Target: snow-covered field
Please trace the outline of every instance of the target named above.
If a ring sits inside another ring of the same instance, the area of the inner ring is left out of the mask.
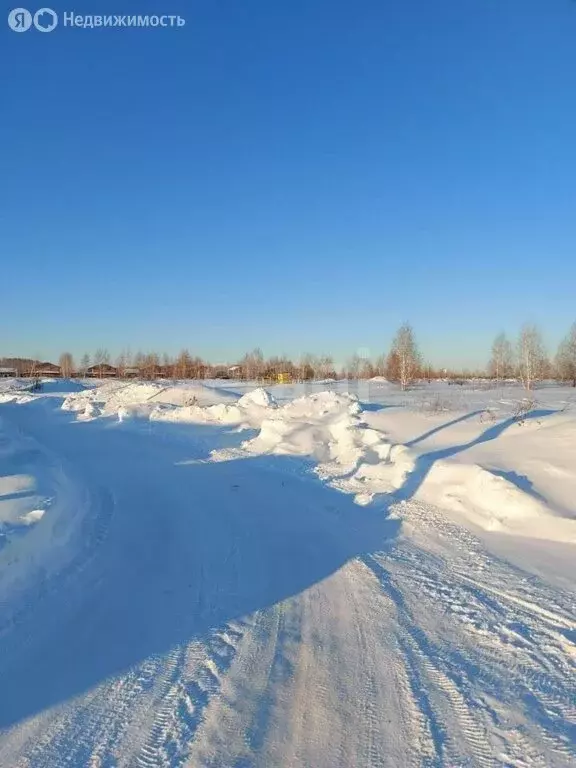
[[[45,381],[41,393],[28,392],[24,381],[0,380],[0,754],[0,765],[8,768],[158,766],[333,768],[391,766],[576,766],[576,390],[543,386],[526,401],[520,388],[432,383],[404,393],[386,381],[313,383],[262,388],[242,382],[88,383]]]

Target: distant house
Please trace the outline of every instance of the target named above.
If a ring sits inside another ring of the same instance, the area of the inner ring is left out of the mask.
[[[17,377],[18,375],[17,369],[12,367],[0,367],[0,378],[8,378]]]
[[[123,372],[123,378],[139,378],[141,375],[141,370],[137,367],[126,367]]]
[[[37,365],[32,371],[31,369],[28,375],[38,377],[61,377],[62,373],[60,366],[49,362],[42,362]]]
[[[113,378],[118,376],[118,369],[110,364],[104,363],[93,365],[86,369],[86,376],[90,378]]]
[[[169,375],[167,366],[153,365],[148,368],[146,372],[146,376],[150,379],[156,379],[165,378]]]

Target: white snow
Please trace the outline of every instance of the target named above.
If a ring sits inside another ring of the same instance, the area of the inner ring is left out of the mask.
[[[32,510],[20,516],[19,521],[23,524],[28,526],[38,522],[41,520],[45,513],[45,510],[40,509],[36,510]]]
[[[50,385],[41,393],[28,393],[15,384],[0,387],[0,678],[7,695],[0,700],[0,766],[232,766],[322,768],[341,766],[566,766],[575,765],[576,589],[576,415],[572,390],[553,386],[537,390],[529,404],[519,388],[454,387],[441,382],[406,392],[378,378],[369,382],[333,382],[260,388],[240,383],[107,382],[86,388]]]

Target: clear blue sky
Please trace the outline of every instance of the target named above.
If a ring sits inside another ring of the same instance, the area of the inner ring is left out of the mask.
[[[484,364],[493,336],[503,328],[513,335],[525,319],[540,324],[552,348],[576,317],[576,2],[568,0],[244,0],[100,2],[51,5],[60,13],[180,13],[188,22],[182,29],[72,29],[14,34],[3,20],[0,54],[3,76],[1,93],[0,242],[2,313],[0,353],[56,358],[64,348],[78,355],[104,345],[114,355],[123,347],[176,351],[183,346],[212,360],[231,359],[259,344],[266,354],[328,351],[341,361],[361,347],[384,352],[399,322],[411,320],[426,357],[439,364]]]

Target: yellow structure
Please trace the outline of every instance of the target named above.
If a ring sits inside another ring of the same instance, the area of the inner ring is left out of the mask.
[[[291,377],[289,373],[278,373],[277,376],[277,383],[281,384],[285,384],[290,383],[291,379]]]

